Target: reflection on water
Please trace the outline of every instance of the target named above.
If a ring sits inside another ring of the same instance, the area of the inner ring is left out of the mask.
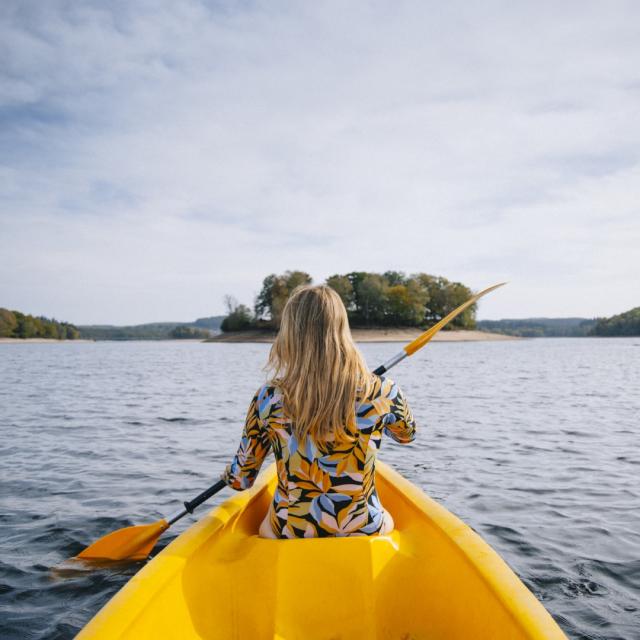
[[[505,558],[573,639],[625,639],[640,637],[640,454],[637,431],[640,412],[640,352],[636,339],[556,339],[487,343],[436,343],[398,366],[391,374],[406,390],[421,428],[417,442],[406,449],[385,441],[381,457],[471,525]],[[70,638],[135,572],[140,565],[111,565],[92,572],[63,562],[99,536],[120,527],[151,522],[168,513],[212,483],[233,454],[249,400],[261,382],[268,345],[165,343],[128,343],[0,345],[0,453],[2,464],[0,563],[0,635],[4,638]],[[399,349],[395,344],[366,344],[361,346],[372,368]],[[186,518],[161,539],[159,550],[194,520]]]

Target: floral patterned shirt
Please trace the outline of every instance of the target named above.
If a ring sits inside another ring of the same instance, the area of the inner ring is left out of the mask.
[[[343,443],[316,445],[310,437],[299,443],[292,429],[292,422],[284,415],[281,392],[274,385],[266,384],[259,389],[250,404],[241,440],[236,454],[222,476],[224,481],[237,491],[252,487],[267,453],[272,449],[275,455],[278,481],[270,511],[270,523],[275,535],[282,538],[364,535],[376,534],[383,525],[384,511],[376,493],[374,478],[376,452],[380,446],[383,433],[402,444],[411,442],[415,436],[416,425],[410,409],[400,389],[392,380],[375,376],[370,396],[356,404],[356,433],[353,439]]]

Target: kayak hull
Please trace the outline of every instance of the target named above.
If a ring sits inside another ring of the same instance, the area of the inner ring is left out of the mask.
[[[238,493],[184,532],[129,581],[79,634],[78,639],[205,639],[232,638],[304,640],[322,639],[485,640],[509,639],[544,640],[567,639],[552,618],[498,555],[466,525],[386,465],[377,462],[376,485],[382,502],[395,518],[396,530],[384,536],[283,540],[268,540],[257,537],[258,528],[269,504],[276,483],[274,467],[265,471],[250,491]]]

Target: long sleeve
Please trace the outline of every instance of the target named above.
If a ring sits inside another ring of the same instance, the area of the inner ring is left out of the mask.
[[[258,399],[260,393],[256,393],[249,407],[240,443],[237,452],[221,477],[226,484],[236,490],[243,490],[252,487],[262,464],[271,447],[269,437],[260,417]]]
[[[384,433],[400,444],[407,444],[411,442],[415,439],[416,425],[412,412],[403,394],[398,385],[389,380],[386,380],[390,384],[387,397],[390,401],[390,408],[384,419]]]

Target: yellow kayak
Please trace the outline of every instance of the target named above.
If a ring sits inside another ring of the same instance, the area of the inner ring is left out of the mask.
[[[274,465],[264,472],[251,490],[236,494],[184,532],[144,567],[80,632],[78,639],[186,640],[193,639],[313,639],[492,640],[567,640],[560,628],[504,561],[469,527],[383,463],[376,462],[376,484],[381,501],[394,517],[396,529],[388,535],[365,537],[282,540],[259,539],[256,532],[272,497],[276,482]]]

